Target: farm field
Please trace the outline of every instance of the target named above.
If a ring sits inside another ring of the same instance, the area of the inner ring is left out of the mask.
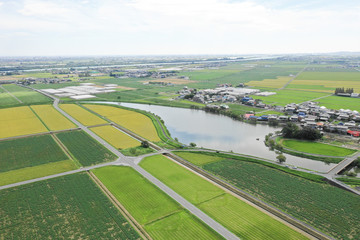
[[[192,172],[161,155],[160,155],[145,158],[140,164],[147,171],[181,195],[190,202],[206,213],[218,222],[227,228],[242,239],[308,239],[294,230],[259,210],[226,192],[219,187],[213,184]]]
[[[0,141],[0,172],[4,172],[22,168],[35,166],[51,162],[55,162],[69,159],[66,155],[51,136],[52,135],[42,135],[40,136],[31,137]]]
[[[200,166],[209,163],[223,160],[224,159],[223,157],[213,156],[206,155],[193,153],[184,151],[176,151],[178,152],[173,152],[180,157],[185,159],[195,165]]]
[[[73,170],[78,168],[72,160],[64,160],[62,161],[52,162],[34,166],[32,167],[26,167],[19,169],[9,171],[5,172],[0,172],[0,186],[11,184],[28,180],[47,176],[56,174]]]
[[[30,89],[29,89],[12,84],[8,84],[10,85],[2,85],[2,86],[25,104],[28,105],[32,104],[47,103],[51,103],[52,101],[51,99],[41,94]]]
[[[139,224],[143,225],[145,230],[155,239],[221,239],[218,235],[196,218],[187,212],[177,203],[167,195],[148,181],[133,169],[129,167],[110,166],[112,167],[105,167],[93,170],[93,172],[104,184],[109,190],[130,213],[136,219]],[[174,223],[178,219],[182,219],[181,223],[178,222]],[[184,231],[184,228],[190,227],[188,231]]]
[[[1,214],[0,223],[1,228],[0,235],[0,239],[111,239],[140,239],[138,234],[110,201],[92,181],[86,173],[79,173],[25,185],[0,191],[0,210]]]
[[[108,123],[105,120],[93,114],[81,107],[75,104],[61,104],[60,107],[62,109],[77,120],[78,121],[84,125],[88,126],[102,124]]]
[[[251,96],[254,98],[263,100],[263,102],[267,104],[271,104],[283,106],[290,103],[300,103],[321,97],[329,95],[329,93],[312,92],[306,91],[289,90],[285,89],[286,90],[278,90],[276,95],[266,96]]]
[[[16,107],[12,108],[0,109],[0,138],[4,138],[16,136],[32,134],[45,132],[49,131],[46,128],[28,106],[24,106],[22,107]]]
[[[280,76],[282,77],[277,77],[277,79],[265,79],[261,81],[251,81],[246,84],[249,86],[257,87],[272,88],[280,88],[284,86],[287,82],[289,82],[292,77],[286,76]]]
[[[118,149],[125,149],[133,147],[140,146],[140,142],[138,141],[126,134],[116,128],[112,126],[108,125],[109,126],[103,126],[91,128],[91,132],[92,131],[109,143]]]
[[[33,105],[31,107],[40,118],[50,130],[54,131],[59,130],[69,129],[72,128],[76,128],[76,125],[69,120],[55,109],[53,106],[49,105]]]
[[[151,141],[157,142],[161,140],[158,135],[155,127],[153,124],[152,120],[148,117],[140,113],[115,107],[110,106],[98,105],[93,105],[85,104],[84,106],[101,115],[120,125],[141,136]]]
[[[345,97],[337,96],[328,96],[330,97],[323,98],[318,100],[320,106],[324,106],[330,109],[337,109],[337,110],[341,109],[345,109],[356,110],[360,112],[360,99],[358,98]]]
[[[356,195],[336,187],[323,183],[319,183],[295,176],[268,166],[251,162],[233,159],[229,155],[229,159],[202,165],[203,169],[225,180],[239,188],[266,202],[338,239],[352,239],[360,234],[358,227],[360,223],[360,199]],[[192,156],[187,156],[186,160],[192,161],[200,153],[197,153]]]
[[[16,99],[6,92],[0,87],[0,108],[2,108],[14,106],[21,105]]]
[[[341,147],[315,142],[302,141],[296,140],[287,139],[283,139],[281,140],[280,140],[282,145],[286,147],[294,150],[308,153],[324,155],[331,156],[345,156],[350,155],[356,152],[356,150]]]
[[[313,71],[309,72],[305,71],[300,74],[288,87],[289,88],[305,89],[309,90],[318,91],[322,91],[332,93],[334,93],[335,88],[339,87],[350,88],[354,88],[355,93],[360,91],[360,72],[347,72],[343,71],[339,72],[334,71],[324,72],[319,72]]]
[[[105,162],[114,161],[117,157],[111,152],[83,131],[71,131],[69,132],[64,132],[56,134],[56,135],[65,146],[69,150],[72,155],[81,165],[86,166],[97,164]]]

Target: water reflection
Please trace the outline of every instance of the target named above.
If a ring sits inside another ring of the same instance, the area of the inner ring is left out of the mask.
[[[196,143],[198,147],[202,147],[227,151],[233,151],[239,153],[260,157],[276,161],[276,153],[268,150],[264,143],[265,134],[271,133],[281,129],[261,124],[254,125],[234,120],[228,117],[209,113],[199,110],[176,108],[153,105],[126,103],[122,103],[123,106],[149,111],[159,116],[163,119],[173,138],[177,137],[180,142],[187,144],[191,142]],[[286,154],[286,164],[292,165],[321,172],[327,172],[336,164],[326,164],[322,162],[293,156]]]

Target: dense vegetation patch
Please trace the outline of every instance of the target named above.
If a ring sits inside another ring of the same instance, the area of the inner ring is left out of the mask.
[[[21,186],[0,191],[0,211],[1,215],[0,222],[1,229],[0,234],[0,239],[138,239],[139,235],[131,226],[110,201],[90,179],[86,174],[75,174]]]
[[[60,161],[68,159],[66,155],[51,136],[52,135],[43,135],[32,137],[22,138],[11,140],[0,141],[0,172],[4,172],[8,171],[22,168],[27,167],[31,167],[47,163],[52,162]]]
[[[56,135],[66,147],[70,152],[83,166],[87,166],[101,163],[111,161],[116,159],[116,156],[111,152],[94,139],[84,132],[82,131],[72,131],[66,132],[56,134]]]

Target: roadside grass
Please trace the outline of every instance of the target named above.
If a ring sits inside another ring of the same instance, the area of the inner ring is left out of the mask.
[[[37,92],[30,89],[18,86],[13,84],[8,84],[10,85],[2,85],[4,88],[10,92],[19,99],[26,105],[34,104],[47,103],[51,103],[52,101],[53,100]]]
[[[86,133],[82,131],[71,131],[69,132],[64,132],[56,134],[56,135],[69,151],[73,157],[77,160],[84,166],[88,166],[106,162],[114,161],[118,157],[115,155],[94,139]]]
[[[72,160],[64,160],[62,161],[52,162],[34,166],[32,167],[26,167],[19,169],[9,171],[5,172],[0,172],[0,186],[11,184],[28,180],[47,176],[60,173],[70,171],[78,168]]]
[[[356,187],[360,186],[360,179],[358,178],[350,178],[340,177],[336,179],[352,187]]]
[[[222,157],[205,155],[200,153],[189,152],[185,151],[176,151],[178,152],[173,152],[178,156],[187,160],[193,164],[200,166],[213,162],[219,161],[224,159],[226,159]]]
[[[190,239],[220,239],[222,238],[209,227],[186,211],[174,200],[138,173],[133,169],[129,167],[110,166],[93,170],[93,172],[136,220],[139,224],[143,225],[145,230],[155,239]]]
[[[50,105],[33,105],[31,107],[40,118],[50,130],[54,131],[67,129],[76,128],[77,126],[60,113],[52,106]]]
[[[118,129],[112,126],[108,125],[107,126],[103,126],[91,128],[91,130],[103,139],[116,148],[120,150],[135,147],[140,145],[140,142],[137,140],[124,133]]]
[[[205,156],[212,155],[227,158],[227,160],[218,161],[203,165],[203,169],[221,178],[239,188],[260,199],[324,232],[329,234],[338,239],[352,239],[360,234],[358,226],[360,225],[360,200],[357,195],[331,185],[321,180],[320,176],[275,166],[258,160],[248,158],[231,156],[226,154],[206,153]],[[197,158],[191,155],[187,157]],[[188,158],[186,160],[194,161]]]
[[[51,162],[55,162],[65,160],[69,158],[66,155],[51,136],[52,135],[43,135],[39,136],[0,141],[0,172],[4,172],[18,169],[26,167],[31,167]]]
[[[135,231],[126,219],[110,201],[90,178],[86,173],[79,173],[42,181],[0,191],[0,210],[1,214],[0,223],[1,228],[0,235],[0,239],[125,239],[134,240],[140,238],[139,234]]]
[[[4,138],[23,135],[33,134],[37,133],[48,132],[46,128],[33,112],[32,112],[30,108],[26,106],[18,107],[0,109],[0,138]]]
[[[151,119],[147,116],[137,112],[111,106],[85,104],[84,106],[97,113],[124,127],[137,134],[151,141],[157,142],[161,140],[159,137]]]
[[[93,114],[81,107],[75,104],[61,104],[60,107],[62,109],[77,120],[78,121],[84,125],[88,126],[101,124],[105,124],[108,122]]]
[[[329,156],[345,156],[353,154],[358,151],[355,150],[341,147],[316,142],[304,141],[289,139],[283,139],[279,141],[282,143],[281,144],[288,148],[298,151],[307,153],[324,155]]]
[[[161,155],[156,155],[144,159],[140,164],[143,168],[182,196],[210,216],[215,220],[227,228],[242,239],[308,239],[299,233],[261,211],[224,191],[224,190],[167,158]]]

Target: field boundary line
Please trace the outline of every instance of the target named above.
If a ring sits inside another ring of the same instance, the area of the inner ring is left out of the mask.
[[[21,104],[23,104],[23,102],[18,98],[10,92],[0,84],[0,87],[11,96],[15,99]]]
[[[32,109],[32,108],[30,105],[28,106],[30,109],[39,120],[45,127],[50,133],[51,130],[50,129],[40,117],[35,111],[36,110]]]
[[[97,177],[91,171],[87,171],[87,172],[90,177],[94,182],[102,191],[125,218],[140,235],[143,239],[147,239],[152,240],[150,236],[143,228],[132,216],[126,209],[115,197]]]
[[[70,159],[79,167],[81,167],[84,165],[81,165],[79,161],[75,158],[67,148],[55,134],[51,134],[51,135],[55,141],[59,146],[65,153],[69,158]]]
[[[296,78],[303,72],[307,69],[306,68],[311,64],[309,62],[305,67],[294,76],[282,87],[277,90],[282,90],[284,89]]]
[[[150,221],[143,225],[145,226],[153,223],[164,219],[173,215],[179,213],[183,211],[186,211],[186,209],[182,208],[181,209],[171,212],[165,215],[158,218],[154,219]]]
[[[191,169],[196,172],[203,176],[209,180],[212,181],[226,189],[232,193],[252,203],[282,220],[288,223],[298,229],[318,239],[325,240],[334,239],[303,222],[287,214],[265,202],[236,187],[229,183],[198,167],[185,160],[182,158],[175,155],[171,153],[165,153],[164,155],[169,157],[180,164]]]
[[[60,130],[56,131],[52,131],[40,133],[31,134],[15,136],[12,137],[0,138],[0,141],[11,140],[23,138],[32,137],[38,136],[51,134],[54,133],[59,133],[63,132],[74,131],[81,130],[81,128],[73,128],[71,129]]]

